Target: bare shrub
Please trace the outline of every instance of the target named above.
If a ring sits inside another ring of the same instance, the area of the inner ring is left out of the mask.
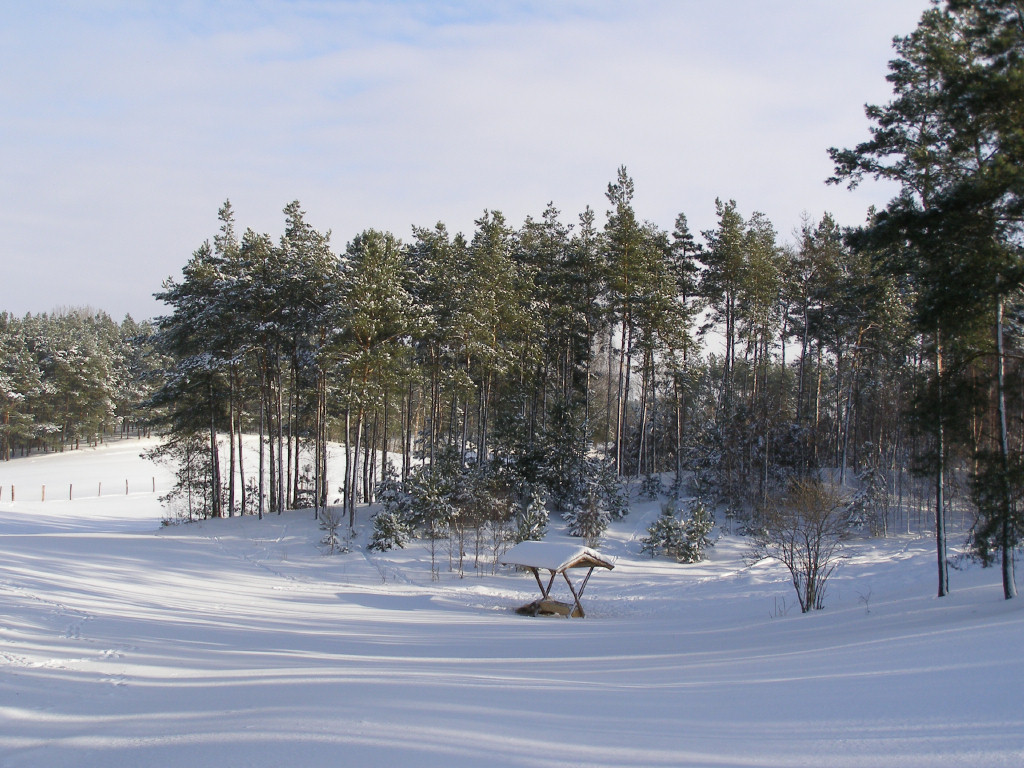
[[[841,560],[840,550],[854,523],[849,501],[839,488],[816,479],[799,479],[792,482],[784,494],[771,498],[758,510],[752,532],[752,542],[747,557],[749,563],[769,558],[777,560],[788,568],[803,613],[823,608],[826,582]]]

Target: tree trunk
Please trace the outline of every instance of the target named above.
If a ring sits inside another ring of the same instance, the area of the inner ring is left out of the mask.
[[[221,484],[217,435],[215,419],[216,412],[212,371],[209,388],[210,404],[210,466],[211,488],[211,517],[218,518],[222,516],[221,493]]]
[[[354,518],[358,487],[357,483],[359,476],[359,456],[362,445],[363,417],[363,407],[361,403],[356,410],[355,439],[352,454],[351,483],[350,487],[351,491],[349,501],[350,528],[354,527]]]
[[[410,378],[408,386],[406,398],[406,422],[403,440],[403,454],[402,477],[403,482],[408,482],[411,467],[412,445],[413,440],[414,420],[413,384]]]
[[[637,475],[639,476],[643,471],[643,462],[646,445],[646,428],[648,405],[648,378],[650,374],[649,367],[649,350],[645,350],[642,374],[641,397],[638,429],[639,433],[637,456]]]
[[[937,441],[935,526],[938,572],[938,596],[943,597],[949,593],[948,570],[946,551],[946,529],[944,487],[945,483],[945,450],[943,384],[943,356],[941,331],[937,329],[935,333],[935,358],[937,397],[937,426],[936,435]]]
[[[614,361],[614,336],[615,326],[611,319],[608,324],[608,356],[606,378],[606,404],[605,451],[607,455],[611,442],[611,431],[613,422],[612,407],[612,385],[611,380]],[[618,463],[616,459],[616,471],[618,471]]]
[[[821,441],[819,436],[821,411],[822,375],[822,345],[819,339],[817,346],[817,373],[815,397],[814,418],[814,432],[813,437],[814,459],[816,465],[819,460],[819,445]]]
[[[382,438],[380,444],[380,475],[383,479],[388,466],[388,450],[389,428],[389,406],[386,392],[383,399]]]
[[[676,423],[676,429],[675,484],[677,488],[681,488],[682,478],[683,425],[684,406],[683,408],[682,389],[680,385],[679,371],[673,372],[673,386]]]
[[[321,498],[320,503],[321,509],[327,506],[329,495],[328,454],[329,433],[327,403],[327,379],[326,372],[321,369],[319,373],[320,386],[320,441],[321,449],[320,458],[321,462],[320,469],[320,486]]]
[[[806,359],[809,341],[809,314],[806,301],[803,308],[803,331],[801,337],[801,348],[798,371],[798,384],[796,414],[796,420],[798,424],[802,422],[804,411]]]
[[[284,434],[283,405],[283,382],[281,368],[279,364],[276,369],[276,391],[275,404],[277,427],[277,507],[278,514],[282,513],[286,505],[283,445]]]
[[[261,376],[260,388],[261,394],[259,432],[259,468],[258,491],[259,495],[258,502],[258,518],[262,520],[264,516],[265,490],[265,425],[267,405],[265,357],[261,362],[260,368]]]
[[[363,476],[363,498],[366,503],[374,503],[374,487],[376,475],[376,447],[378,439],[379,414],[375,407],[372,425],[367,424],[368,433],[364,453]]]
[[[238,466],[239,481],[240,501],[240,514],[244,515],[247,509],[247,492],[244,468],[243,433],[243,416],[242,403],[240,399],[237,417],[238,426],[237,435]]]
[[[629,324],[624,312],[621,329],[620,342],[618,380],[616,403],[615,461],[617,475],[623,475],[623,438],[625,430],[625,402],[628,398],[627,385],[628,376],[626,363],[628,342],[627,337],[627,328]]]
[[[229,433],[228,437],[229,449],[229,483],[228,516],[233,516],[235,509],[235,467],[236,463],[235,442],[235,372],[233,363],[228,369],[229,383],[229,396],[228,400],[229,412]]]
[[[349,528],[351,531],[354,527],[354,504],[352,500],[353,490],[352,473],[353,469],[351,439],[351,405],[347,401],[345,409],[345,465],[343,485],[343,506],[348,511],[349,519]]]
[[[1000,482],[1001,498],[1001,510],[1000,541],[1003,591],[1005,599],[1013,599],[1017,594],[1014,576],[1014,549],[1012,533],[1012,505],[1009,486],[1010,467],[1009,462],[1009,441],[1007,424],[1005,382],[1005,357],[1003,333],[1003,300],[1001,296],[997,298],[996,315],[997,367],[997,405],[1000,435],[1000,453],[1002,477]]]
[[[287,437],[288,447],[288,488],[289,508],[296,507],[300,479],[299,434],[298,424],[299,398],[298,389],[299,381],[298,362],[297,357],[293,355],[291,370],[291,385],[288,400],[288,433]]]

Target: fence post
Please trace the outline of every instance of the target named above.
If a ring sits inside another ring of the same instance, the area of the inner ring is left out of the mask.
[[[45,484],[43,485],[42,486],[41,497],[41,501],[45,502],[45,488],[46,488]]]
[[[73,484],[69,484],[69,501],[73,500],[72,494]]]
[[[98,487],[98,491],[97,496],[100,497],[101,495],[102,486],[102,482],[100,481],[99,480]]]
[[[152,492],[156,493],[155,492],[155,476],[153,476],[152,479]]]
[[[128,479],[126,479],[125,483],[126,493],[126,497],[128,494],[128,487],[129,483]]]

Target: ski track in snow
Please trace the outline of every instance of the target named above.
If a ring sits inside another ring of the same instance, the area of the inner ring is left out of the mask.
[[[295,582],[304,581],[298,576],[287,574],[282,571],[271,566],[270,560],[275,550],[275,545],[280,546],[290,533],[286,523],[280,535],[271,539],[252,539],[248,542],[257,548],[254,554],[244,552],[230,551],[223,538],[215,535],[211,537],[221,552],[230,557],[237,558],[248,564],[264,570],[272,575],[289,582]]]

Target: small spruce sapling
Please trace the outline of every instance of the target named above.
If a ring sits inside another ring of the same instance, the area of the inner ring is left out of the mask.
[[[707,558],[707,550],[715,545],[710,536],[715,524],[714,519],[703,504],[698,503],[692,509],[689,517],[684,521],[685,538],[683,546],[677,558],[682,563],[694,563],[702,561]]]
[[[675,558],[685,543],[685,531],[683,523],[676,515],[676,510],[672,504],[666,503],[662,505],[660,516],[649,526],[647,537],[641,539],[641,552],[650,554],[652,558],[660,554],[665,554]]]
[[[597,547],[601,536],[608,527],[610,520],[609,511],[601,505],[596,494],[591,492],[583,506],[575,506],[563,514],[570,535],[583,538],[589,547]]]
[[[657,499],[659,495],[663,493],[663,488],[660,477],[655,474],[646,474],[641,482],[639,492],[642,497],[651,500]]]
[[[366,548],[372,551],[386,551],[397,548],[404,548],[411,536],[411,532],[408,525],[399,515],[392,511],[382,509],[374,516],[371,539]]]
[[[403,548],[412,535],[411,516],[412,501],[410,496],[403,488],[392,462],[388,460],[384,469],[384,475],[378,486],[378,494],[383,508],[373,517],[373,528],[368,549],[375,551],[386,551],[396,548]]]
[[[610,519],[617,520],[623,519],[629,512],[628,500],[624,492],[621,480],[616,474],[613,462],[609,461],[597,463],[595,474],[596,478],[596,484],[600,503],[607,513]]]
[[[653,557],[662,554],[672,557],[681,563],[696,563],[705,559],[707,550],[715,544],[710,537],[715,522],[704,505],[698,503],[693,507],[689,517],[685,519],[678,515],[672,504],[663,504],[660,516],[648,529],[648,536],[641,540],[641,551],[648,553]]]
[[[549,517],[542,491],[536,487],[532,487],[526,492],[525,504],[519,517],[515,536],[516,542],[529,541],[539,541],[545,538],[549,521]]]

